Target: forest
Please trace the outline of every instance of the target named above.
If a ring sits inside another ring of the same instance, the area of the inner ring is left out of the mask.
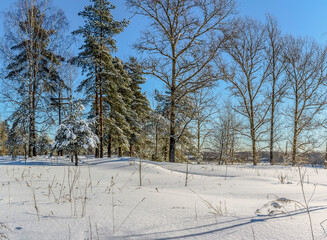
[[[39,155],[68,156],[78,164],[78,155],[93,155],[97,158],[117,156],[136,156],[155,161],[184,162],[192,161],[198,163],[212,161],[220,164],[250,162],[254,165],[264,162],[295,165],[305,163],[316,165],[325,165],[326,123],[327,46],[307,37],[296,37],[289,34],[283,34],[276,18],[267,14],[265,22],[238,15],[237,2],[233,0],[209,0],[203,1],[127,0],[126,4],[133,14],[142,16],[149,22],[133,46],[140,54],[123,60],[117,56],[117,43],[115,38],[130,24],[130,20],[115,20],[112,13],[116,7],[107,0],[93,0],[78,14],[83,20],[78,28],[71,30],[64,12],[54,6],[55,2],[32,0],[18,0],[15,6],[4,15],[5,26],[0,48],[2,62],[1,73],[1,101],[7,103],[10,116],[0,121],[0,155],[32,157]],[[164,86],[150,93],[143,92],[142,85],[150,79]]]

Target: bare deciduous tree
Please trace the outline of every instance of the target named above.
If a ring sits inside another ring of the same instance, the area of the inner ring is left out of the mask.
[[[283,46],[281,32],[276,19],[269,15],[267,15],[266,20],[267,21],[266,25],[268,37],[267,39],[266,54],[270,69],[270,74],[268,78],[270,86],[268,90],[268,96],[270,103],[270,137],[269,141],[270,159],[270,164],[275,164],[274,155],[274,145],[281,137],[279,129],[278,120],[277,116],[280,103],[285,95],[287,83],[283,77],[285,67],[283,59]]]
[[[213,119],[214,115],[218,113],[217,106],[218,102],[218,98],[216,94],[214,94],[211,88],[202,88],[192,94],[193,101],[194,103],[194,107],[195,113],[193,117],[194,121],[194,125],[193,127],[196,135],[197,157],[199,163],[202,159],[202,150],[206,143],[210,135],[213,131]]]
[[[327,54],[327,49],[320,47],[317,43],[312,40],[300,38],[295,38],[291,36],[287,36],[284,43],[285,51],[286,76],[289,83],[289,90],[287,97],[290,101],[289,107],[287,110],[287,114],[292,120],[292,135],[291,139],[292,147],[292,165],[294,166],[297,162],[297,158],[301,152],[304,153],[313,148],[316,142],[313,131],[322,124],[318,116],[325,107],[327,98],[322,84],[326,82]],[[305,132],[308,134],[303,134]]]
[[[217,120],[217,124],[215,129],[214,140],[215,146],[218,151],[218,164],[227,163],[228,160],[233,161],[235,157],[234,155],[238,132],[240,131],[241,124],[232,108],[232,103],[228,100],[220,110],[218,119]]]
[[[174,162],[177,138],[176,127],[176,104],[187,94],[201,88],[209,85],[215,78],[210,69],[210,62],[216,57],[224,42],[230,38],[229,31],[220,31],[228,27],[230,18],[233,14],[235,10],[235,0],[209,0],[205,1],[187,0],[127,0],[128,6],[132,8],[136,14],[142,15],[150,19],[150,29],[144,32],[139,42],[135,47],[142,52],[150,54],[146,61],[147,73],[152,75],[163,82],[169,90],[170,96],[170,138],[169,161]]]
[[[239,106],[234,110],[247,119],[249,132],[242,131],[242,134],[246,136],[251,140],[253,163],[255,166],[258,161],[258,153],[257,146],[259,141],[263,140],[264,134],[268,131],[262,127],[267,123],[267,117],[269,109],[269,104],[266,97],[262,93],[264,87],[263,87],[269,75],[269,66],[266,62],[264,53],[267,36],[267,32],[262,24],[254,20],[248,18],[238,19],[238,36],[225,43],[225,49],[231,58],[230,65],[219,63],[220,69],[224,74],[224,78],[231,84],[230,88],[233,94],[239,101]]]

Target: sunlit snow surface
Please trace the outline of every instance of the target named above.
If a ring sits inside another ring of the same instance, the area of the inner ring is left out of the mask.
[[[111,158],[97,159],[80,156],[80,165],[77,169],[67,158],[38,158],[27,161],[26,166],[23,158],[13,161],[8,157],[0,157],[0,221],[2,225],[0,232],[10,239],[225,239],[311,239],[311,234],[308,215],[302,206],[304,202],[299,179],[299,169],[295,167],[261,165],[254,167],[250,165],[218,166],[213,164],[203,165],[189,165],[190,173],[187,187],[185,187],[186,165],[145,161],[142,162],[142,187],[139,186],[139,160],[128,158]],[[309,204],[315,239],[327,239],[327,221],[323,222],[327,217],[327,170],[309,167],[300,169],[304,175],[304,190]]]

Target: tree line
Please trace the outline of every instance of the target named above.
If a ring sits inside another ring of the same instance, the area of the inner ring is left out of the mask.
[[[69,35],[68,21],[63,11],[54,8],[46,2],[34,0],[19,0],[15,9],[6,13],[6,23],[1,49],[4,62],[1,74],[3,98],[11,104],[13,112],[4,124],[5,134],[1,134],[0,149],[2,154],[16,153],[31,157],[43,152],[64,151],[74,152],[77,160],[77,152],[92,153],[98,158],[111,157],[114,152],[120,156],[124,154],[143,156],[148,159],[173,162],[194,159],[200,162],[214,152],[214,160],[221,164],[237,159],[237,152],[250,151],[253,164],[258,164],[261,152],[269,150],[269,163],[275,164],[278,153],[286,151],[284,159],[294,165],[305,159],[310,152],[322,146],[317,130],[324,128],[326,120],[323,115],[326,104],[326,47],[307,37],[297,37],[283,34],[275,18],[268,14],[264,23],[248,17],[238,17],[235,0],[205,0],[201,1],[173,0],[125,0],[130,11],[148,20],[149,26],[144,30],[134,46],[144,57],[137,59],[136,55],[124,61],[115,56],[117,49],[115,37],[129,25],[128,20],[116,21],[111,13],[115,7],[108,0],[92,0],[79,14],[85,22]],[[147,76],[164,83],[164,89],[154,91],[151,103],[141,88]],[[57,124],[58,108],[65,117],[56,135],[55,142],[46,134],[51,126]],[[87,106],[89,123],[82,120],[81,106],[77,102],[77,96],[81,96],[81,102]],[[81,72],[82,79],[74,92],[73,83],[77,71]],[[71,48],[81,42],[77,55]],[[73,135],[67,134],[77,129],[80,133]],[[41,145],[46,146],[46,150],[39,151]],[[74,121],[79,123],[79,127],[73,127]],[[89,127],[90,131],[79,131]],[[69,146],[67,139],[73,142]],[[287,143],[291,150],[287,152]]]

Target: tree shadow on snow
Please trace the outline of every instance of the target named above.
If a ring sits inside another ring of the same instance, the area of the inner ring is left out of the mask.
[[[248,225],[254,224],[260,222],[265,222],[270,220],[287,218],[298,215],[307,214],[307,212],[303,209],[298,210],[290,211],[286,214],[280,214],[271,216],[267,215],[259,215],[252,217],[238,218],[226,221],[198,226],[181,229],[143,234],[128,235],[116,237],[111,237],[114,239],[132,239],[136,238],[143,239],[153,239],[160,240],[179,239],[199,237],[206,235],[218,233],[225,230],[234,229]],[[310,213],[312,212],[319,211],[327,209],[327,206],[316,206],[314,207],[310,207]],[[227,223],[231,223],[233,224],[223,227],[219,227],[219,225],[229,224]],[[192,233],[184,234],[179,234],[179,232],[188,232],[192,230]],[[215,228],[211,230],[207,228]]]

